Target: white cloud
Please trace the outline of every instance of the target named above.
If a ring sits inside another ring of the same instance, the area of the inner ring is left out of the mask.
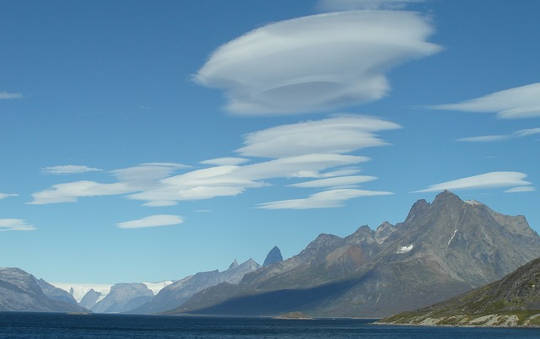
[[[470,112],[496,113],[499,118],[508,119],[540,117],[540,83],[534,83],[528,85],[509,89],[493,93],[477,98],[465,101],[459,103],[430,106],[435,109],[463,111]]]
[[[19,195],[17,194],[1,193],[0,193],[0,200],[10,197],[15,197]]]
[[[526,129],[520,130],[514,133],[515,136],[520,137],[524,137],[533,135],[540,134],[540,128],[533,128],[529,129]]]
[[[37,229],[33,226],[34,225],[29,224],[24,220],[20,219],[8,218],[10,219],[0,219],[0,231],[32,231]]]
[[[37,204],[35,205],[56,203],[75,202],[81,197],[89,197],[127,194],[152,188],[159,184],[160,180],[165,178],[179,170],[189,166],[175,163],[144,163],[137,166],[110,171],[120,181],[113,183],[100,183],[92,181],[79,181],[54,185],[50,188],[46,190],[32,194],[34,200],[29,204]],[[153,206],[168,206],[173,203],[159,202],[155,202]]]
[[[317,7],[323,11],[335,11],[358,10],[367,10],[390,9],[401,9],[412,3],[417,3],[424,2],[424,0],[319,0]]]
[[[527,176],[526,174],[519,172],[502,171],[500,172],[490,172],[475,176],[467,177],[432,185],[425,189],[420,190],[415,192],[433,192],[447,190],[474,189],[489,188],[531,185],[529,184],[531,183],[524,180]]]
[[[511,134],[499,135],[494,135],[480,136],[461,138],[456,141],[462,142],[489,142],[505,140],[516,138],[528,137],[533,135],[540,134],[540,128],[532,128],[530,129],[525,129],[517,131]]]
[[[43,168],[43,172],[50,174],[77,174],[90,172],[101,171],[101,169],[80,165],[62,165],[58,166],[51,166]]]
[[[164,179],[155,188],[136,193],[129,196],[130,199],[146,201],[146,206],[155,206],[156,203],[189,200],[198,200],[224,196],[233,196],[243,193],[246,189],[260,187],[267,184],[263,181],[268,179],[309,177],[316,178],[321,176],[320,172],[330,168],[354,164],[370,160],[366,157],[335,154],[308,154],[300,156],[281,158],[263,162],[241,166],[219,166],[196,170]]]
[[[434,32],[427,19],[416,13],[387,11],[355,11],[314,15],[270,24],[252,31],[219,47],[195,76],[195,81],[201,85],[223,89],[228,99],[227,110],[236,114],[257,115],[273,113],[296,113],[325,110],[341,106],[380,99],[386,95],[390,88],[386,76],[390,69],[403,62],[431,55],[440,51],[440,47],[425,40]]]
[[[208,159],[210,160],[201,161],[201,164],[212,165],[222,166],[233,165],[239,165],[248,162],[249,160],[245,158],[233,157],[221,157],[223,158]]]
[[[55,203],[76,202],[79,197],[88,197],[112,195],[116,195],[130,193],[133,189],[125,183],[120,182],[107,184],[94,182],[95,181],[78,181],[74,182],[53,185],[52,188],[32,194],[33,200],[30,204],[38,205]]]
[[[243,146],[236,151],[245,156],[270,157],[269,158],[291,156],[312,153],[348,153],[363,148],[387,145],[385,141],[378,137],[375,132],[402,128],[398,124],[369,116],[347,115],[314,121],[310,121],[273,127],[248,134],[245,138]]]
[[[313,194],[306,198],[268,202],[259,204],[258,207],[264,209],[308,209],[341,207],[345,201],[351,199],[359,197],[375,196],[390,195],[394,193],[390,192],[361,190],[355,189],[334,189]]]
[[[531,192],[535,191],[535,188],[532,186],[517,186],[519,187],[514,187],[509,189],[504,192],[509,193],[527,192]]]
[[[0,92],[0,100],[15,99],[19,99],[23,98],[23,95],[20,93],[12,93],[4,91]]]
[[[339,176],[347,176],[354,175],[361,172],[360,169],[352,167],[348,167],[350,168],[343,168],[336,170],[325,172],[320,174],[319,177],[323,178],[327,178]]]
[[[119,223],[116,225],[120,228],[128,229],[139,228],[156,227],[176,225],[183,223],[183,219],[181,217],[174,215],[154,215],[140,219],[124,222]]]
[[[355,185],[366,182],[372,181],[378,179],[373,176],[343,176],[341,177],[337,177],[322,179],[315,180],[298,183],[289,186],[296,187],[306,188],[321,187],[339,187]]]
[[[118,181],[110,183],[100,183],[93,181],[80,181],[58,184],[40,192],[34,193],[32,204],[45,204],[77,201],[81,197],[116,195],[124,195],[129,199],[141,201],[144,206],[157,207],[172,206],[182,201],[210,199],[215,197],[236,196],[250,189],[271,185],[273,180],[288,179],[295,187],[348,187],[376,178],[368,176],[355,176],[360,170],[353,166],[369,161],[369,157],[345,154],[362,148],[388,144],[374,133],[380,131],[401,128],[397,124],[371,117],[349,115],[320,120],[280,126],[252,133],[246,136],[244,146],[238,150],[239,153],[272,158],[269,160],[244,164],[244,158],[220,158],[207,160],[202,163],[214,166],[188,170],[182,173],[176,173],[186,168],[185,165],[173,163],[147,163],[132,167],[109,171]],[[321,180],[294,184],[298,178],[308,178]]]
[[[485,136],[466,137],[457,139],[457,141],[464,142],[491,142],[505,140],[510,139],[510,135],[487,135]]]
[[[122,182],[128,183],[135,190],[141,189],[145,187],[154,185],[158,181],[167,177],[181,169],[189,168],[189,166],[177,163],[165,163],[161,162],[159,163],[144,163],[136,166],[110,171]]]

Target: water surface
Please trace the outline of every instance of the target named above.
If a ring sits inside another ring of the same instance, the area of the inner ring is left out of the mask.
[[[115,315],[92,314],[88,315],[77,315],[42,313],[0,313],[0,338],[246,338],[385,338],[417,338],[421,339],[456,338],[540,338],[540,329],[496,329],[474,328],[445,328],[382,326],[372,324],[370,320],[339,319],[335,320],[283,320],[259,318],[227,318]]]

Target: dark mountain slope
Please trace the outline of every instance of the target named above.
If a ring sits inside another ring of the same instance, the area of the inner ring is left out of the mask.
[[[39,282],[35,277],[20,269],[16,268],[0,268],[0,311],[35,312],[88,312],[85,309],[75,304],[61,301],[47,297],[40,286]],[[42,281],[42,285],[50,285]]]
[[[401,324],[450,325],[519,326],[540,326],[540,258],[525,265],[498,281],[438,304],[415,311],[402,313],[381,321],[381,323]]]

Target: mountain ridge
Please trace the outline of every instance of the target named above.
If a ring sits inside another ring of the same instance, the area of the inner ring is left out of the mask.
[[[221,284],[199,292],[181,306],[168,313],[210,314],[231,315],[246,315],[242,305],[253,304],[248,314],[270,316],[290,312],[300,312],[313,316],[348,316],[379,317],[428,305],[451,297],[500,278],[526,262],[540,255],[540,238],[528,225],[524,216],[508,216],[495,212],[482,203],[467,203],[451,192],[445,191],[438,194],[430,204],[422,198],[413,204],[404,222],[393,225],[384,222],[375,231],[367,226],[360,227],[352,234],[344,238],[329,234],[321,234],[297,255],[277,264],[261,268],[246,275],[238,285]],[[287,294],[289,301],[294,300],[297,291],[298,304],[290,303],[281,309],[272,309],[263,302],[270,295]],[[329,299],[321,295],[317,302],[308,305],[304,303],[303,290],[319,291],[333,286],[333,298]]]

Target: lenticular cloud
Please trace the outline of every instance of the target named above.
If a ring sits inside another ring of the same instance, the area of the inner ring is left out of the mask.
[[[256,115],[276,113],[297,113],[319,111],[350,104],[376,100],[384,96],[390,90],[386,74],[390,68],[405,61],[430,55],[439,51],[440,47],[425,40],[432,32],[432,28],[425,18],[413,12],[395,11],[350,11],[315,15],[274,23],[252,31],[219,47],[195,76],[196,82],[205,86],[223,89],[228,99],[227,110],[235,114]]]

